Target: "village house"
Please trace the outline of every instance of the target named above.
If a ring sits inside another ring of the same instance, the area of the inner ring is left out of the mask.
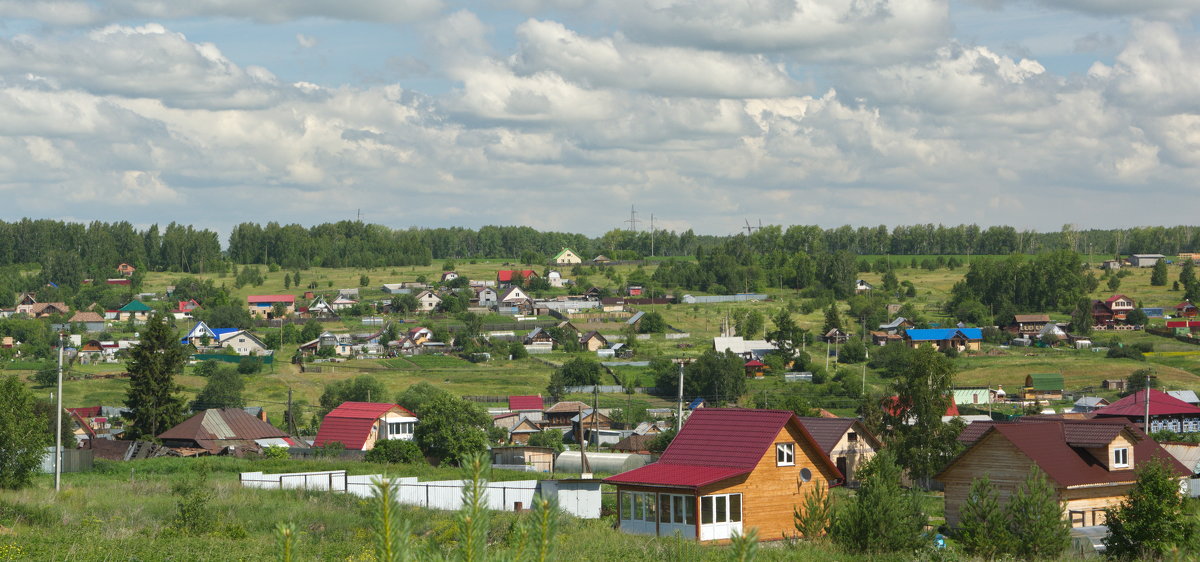
[[[314,443],[318,447],[339,441],[348,450],[366,451],[372,449],[378,440],[412,440],[416,423],[419,421],[416,415],[398,404],[361,402],[344,402],[324,417]]]
[[[704,408],[694,412],[657,462],[607,478],[604,481],[617,487],[618,528],[625,533],[694,538],[703,541],[726,541],[735,534],[744,534],[754,528],[763,540],[774,540],[794,535],[793,514],[811,487],[829,487],[844,477],[792,411]]]
[[[459,278],[459,274],[454,271],[444,271],[441,276],[440,280],[442,283],[446,283],[455,280]]]
[[[198,454],[210,454],[256,452],[267,446],[293,446],[294,442],[286,431],[276,428],[240,408],[205,409],[157,436],[165,446],[178,450],[186,456]]]
[[[514,307],[524,311],[531,309],[532,302],[528,294],[523,291],[520,287],[512,286],[507,289],[499,298],[499,305],[506,307]]]
[[[874,286],[868,282],[862,279],[858,279],[855,283],[855,293],[860,295],[868,293],[874,290]]]
[[[1132,254],[1128,259],[1129,264],[1134,267],[1144,268],[1153,267],[1157,264],[1158,261],[1165,258],[1165,256],[1161,254]]]
[[[81,326],[85,332],[92,333],[101,332],[105,330],[106,324],[104,317],[97,313],[89,311],[80,311],[71,316],[66,323],[72,326]]]
[[[526,414],[514,413],[510,414],[515,417],[516,423],[509,427],[508,438],[507,442],[511,444],[527,444],[531,436],[543,431],[541,423]]]
[[[429,290],[425,290],[417,294],[416,299],[418,304],[417,311],[430,312],[436,310],[438,306],[442,303],[442,299],[436,294]]]
[[[248,311],[253,317],[271,319],[275,317],[275,313],[274,309],[277,304],[282,305],[284,317],[295,313],[295,295],[251,295],[247,297]]]
[[[1082,396],[1075,401],[1071,411],[1074,413],[1089,413],[1109,405],[1109,401],[1101,397],[1089,396]]]
[[[1163,459],[1179,477],[1189,475],[1189,471],[1134,425],[1123,420],[1052,420],[1040,419],[1011,423],[978,422],[970,425],[959,440],[969,447],[934,478],[945,487],[945,515],[948,526],[957,527],[973,479],[987,474],[1003,505],[1023,483],[1034,466],[1042,470],[1055,490],[1056,498],[1064,507],[1064,515],[1074,527],[1104,524],[1104,509],[1123,501],[1136,479],[1136,468],[1151,459]]]
[[[135,267],[127,263],[120,263],[116,269],[117,273],[125,277],[131,277],[135,273],[136,269]]]
[[[580,430],[588,431],[613,429],[613,420],[602,412],[588,408],[574,415],[570,420],[572,425],[571,435],[579,435]]]
[[[1043,328],[1051,322],[1049,315],[1045,314],[1016,314],[1013,321],[1009,326],[1009,331],[1018,336],[1028,338],[1040,334]]]
[[[571,419],[581,412],[590,409],[590,406],[580,401],[561,401],[544,410],[543,414],[544,426],[568,430],[569,432],[572,425]]]
[[[497,270],[497,282],[499,287],[506,287],[514,284],[515,278],[519,277],[522,284],[533,278],[538,276],[537,272],[533,270],[528,269],[524,270]]]
[[[150,314],[153,310],[152,308],[139,300],[135,299],[125,305],[117,310],[117,321],[144,321],[148,319]]]
[[[569,248],[563,248],[552,260],[555,265],[571,265],[580,264],[582,260],[579,255]]]
[[[952,348],[958,351],[979,350],[982,340],[982,328],[938,328],[936,329],[910,329],[905,332],[904,337],[906,343],[912,348],[916,348],[924,344],[931,344],[940,351],[945,351]]]
[[[1121,418],[1135,424],[1143,424],[1148,409],[1150,420],[1150,434],[1162,430],[1170,430],[1177,433],[1200,433],[1200,408],[1160,391],[1152,389],[1142,389],[1093,412],[1095,418]],[[1149,400],[1149,408],[1147,408],[1147,396]]]
[[[1024,400],[1041,401],[1062,400],[1065,384],[1062,373],[1042,373],[1040,374],[1030,374],[1026,376],[1024,386],[1022,390]]]
[[[558,271],[552,270],[547,272],[546,279],[548,283],[551,287],[558,288],[565,286],[567,280],[563,278],[561,273]]]
[[[219,340],[219,344],[222,348],[231,349],[240,356],[260,356],[269,355],[273,353],[263,341],[249,331],[241,330],[227,334]]]
[[[551,334],[540,327],[532,329],[524,338],[522,343],[526,346],[545,347],[552,347],[555,342]]]
[[[896,334],[903,330],[914,328],[916,326],[913,322],[902,316],[898,316],[891,321],[887,323],[879,325],[879,330],[886,332],[889,334]]]
[[[825,455],[831,459],[844,478],[844,483],[857,487],[858,481],[855,475],[858,466],[872,457],[882,446],[882,442],[859,420],[854,418],[803,417],[799,419]]]
[[[586,351],[591,352],[609,347],[609,343],[605,337],[596,331],[591,331],[581,337],[579,342],[581,347]]]
[[[1195,305],[1189,301],[1185,300],[1174,307],[1176,312],[1175,315],[1178,317],[1191,318],[1196,317],[1199,311]]]
[[[190,345],[199,349],[218,346],[222,337],[239,331],[235,328],[230,328],[212,329],[204,321],[198,321],[193,327],[181,340],[181,344]]]
[[[850,335],[847,333],[837,328],[832,328],[821,337],[823,341],[830,344],[843,344],[849,341]]]
[[[194,311],[200,308],[200,303],[194,299],[190,299],[183,301],[177,301],[177,305],[173,312],[185,316],[190,317]]]

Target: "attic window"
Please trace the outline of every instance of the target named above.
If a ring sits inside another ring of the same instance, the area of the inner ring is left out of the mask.
[[[777,455],[777,466],[794,466],[794,443],[778,443],[776,451]]]
[[[1123,468],[1129,467],[1128,452],[1128,448],[1116,448],[1113,452],[1113,466]]]
[[[857,442],[858,438],[857,434],[854,432],[848,432],[847,435],[847,441],[851,443]]]

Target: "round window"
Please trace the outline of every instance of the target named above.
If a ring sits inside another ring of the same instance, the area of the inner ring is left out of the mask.
[[[812,474],[809,468],[802,468],[799,473],[799,477],[802,482],[809,482],[812,478]]]

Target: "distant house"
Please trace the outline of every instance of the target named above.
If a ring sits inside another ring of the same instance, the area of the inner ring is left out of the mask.
[[[1165,258],[1165,256],[1161,254],[1133,254],[1127,259],[1131,266],[1140,268],[1153,267],[1157,264],[1158,261]]]
[[[764,541],[794,535],[793,512],[813,486],[829,487],[844,477],[795,414],[791,411],[705,408],[694,412],[657,462],[604,479],[617,488],[618,528],[625,533],[685,537],[703,541],[724,541],[755,528]]]
[[[901,330],[906,330],[916,327],[913,322],[902,316],[898,316],[891,321],[887,323],[879,325],[879,330],[890,333],[896,333]]]
[[[1169,430],[1179,433],[1200,433],[1200,408],[1158,390],[1144,389],[1129,395],[1107,406],[1094,411],[1094,416],[1098,418],[1121,418],[1136,424],[1142,424],[1148,410],[1150,421],[1149,433],[1153,433],[1162,430]],[[1147,409],[1147,397],[1150,403]]]
[[[106,324],[104,317],[97,313],[88,311],[75,312],[67,322],[71,325],[79,325],[83,327],[86,332],[92,333],[104,331]]]
[[[454,271],[444,271],[441,276],[441,282],[444,283],[452,281],[459,278],[459,274]]]
[[[478,306],[487,308],[496,307],[499,301],[498,294],[494,289],[489,287],[474,287]]]
[[[822,336],[823,341],[832,344],[843,344],[848,342],[850,335],[837,328],[833,328]]]
[[[566,280],[559,271],[552,270],[547,272],[546,279],[548,283],[551,287],[558,288],[565,286]]]
[[[117,266],[116,271],[121,275],[127,277],[131,277],[137,269],[135,267],[127,263],[122,263]]]
[[[1118,260],[1106,260],[1101,263],[1100,270],[1112,271],[1119,270],[1122,266],[1122,262]]]
[[[978,477],[988,475],[1003,505],[1015,492],[1035,465],[1045,473],[1072,526],[1104,525],[1104,509],[1123,501],[1136,479],[1135,470],[1151,459],[1162,459],[1180,479],[1191,473],[1135,426],[1123,420],[1039,420],[1013,423],[977,422],[969,426],[978,437],[967,443],[968,448],[934,478],[945,487],[945,514],[947,525],[958,527],[971,484]]]
[[[1196,406],[1200,405],[1200,396],[1199,398],[1194,390],[1170,390],[1166,393],[1172,397],[1182,401],[1190,405]]]
[[[589,431],[595,429],[612,429],[613,420],[602,412],[589,408],[578,413],[571,418],[572,430],[572,435],[578,435],[580,430]]]
[[[1071,411],[1077,413],[1089,413],[1101,408],[1110,404],[1109,401],[1101,397],[1087,396],[1083,396],[1076,400]]]
[[[204,321],[198,321],[193,327],[181,340],[181,344],[189,344],[197,348],[201,348],[213,346],[218,346],[222,337],[240,331],[235,328],[228,328],[212,329]]]
[[[143,321],[148,318],[153,309],[140,301],[135,299],[119,309],[117,317],[118,321],[139,320]]]
[[[891,333],[883,331],[871,331],[870,334],[873,345],[880,346],[884,346],[893,342],[902,342],[904,338],[900,333]]]
[[[571,424],[571,419],[581,412],[591,408],[587,404],[577,401],[563,401],[555,404],[545,410],[543,418],[547,426],[559,428],[570,428]]]
[[[380,290],[385,293],[394,295],[401,294],[410,294],[412,290],[407,288],[401,283],[388,283],[381,285]]]
[[[209,454],[218,454],[224,451],[237,454],[243,451],[256,452],[267,446],[291,446],[295,444],[286,431],[274,427],[240,408],[225,408],[223,409],[209,409],[199,412],[178,425],[162,433],[157,436],[165,446],[177,449],[192,449]]]
[[[353,307],[358,304],[358,301],[343,295],[339,294],[334,300],[328,303],[329,308],[334,311],[342,311]]]
[[[954,388],[952,392],[955,405],[986,405],[996,400],[996,391],[988,388],[980,387],[974,387],[970,388]]]
[[[627,287],[626,291],[628,296],[634,297],[635,296],[642,296],[644,289],[642,286],[632,285]]]
[[[271,319],[275,317],[274,307],[277,304],[283,305],[284,316],[295,313],[295,295],[251,295],[247,297],[248,310],[250,314],[255,317]]]
[[[539,395],[524,395],[520,396],[508,396],[508,407],[510,411],[525,413],[536,413],[540,419],[544,406],[543,398]]]
[[[523,291],[520,287],[512,286],[507,289],[499,298],[499,303],[505,306],[519,306],[527,303],[531,300],[528,294]]]
[[[858,279],[855,283],[855,294],[863,294],[868,293],[874,290],[874,286],[868,282],[862,279]]]
[[[582,260],[579,255],[568,248],[563,248],[558,254],[554,256],[553,261],[556,265],[569,265],[580,264]]]
[[[612,262],[613,260],[602,254],[601,254],[590,260],[595,264],[607,264]]]
[[[357,450],[366,451],[372,449],[378,440],[412,440],[415,427],[419,420],[416,415],[400,405],[387,403],[351,402],[344,402],[324,417],[314,443],[317,447],[336,442],[342,443],[347,450]]]
[[[1126,379],[1105,379],[1102,383],[1102,389],[1109,390],[1123,391],[1126,389],[1128,384]]]
[[[978,350],[982,341],[982,328],[939,328],[937,329],[910,329],[905,332],[904,339],[909,346],[915,348],[923,344],[931,344],[941,352],[952,348],[959,351],[972,350]]]
[[[1050,317],[1045,314],[1018,314],[1014,316],[1014,320],[1008,329],[1013,333],[1027,338],[1039,334],[1043,328],[1051,322]]]
[[[612,451],[637,454],[650,454],[651,452],[649,448],[651,443],[658,437],[658,434],[634,434],[626,437],[611,446]]]
[[[834,463],[837,468],[843,475],[847,484],[856,485],[858,481],[855,475],[858,466],[869,459],[882,447],[882,443],[860,420],[852,418],[800,417],[800,420],[821,449]]]
[[[529,346],[535,345],[552,346],[555,342],[551,334],[538,326],[528,333],[523,340],[523,344]]]
[[[219,344],[221,347],[232,350],[240,356],[255,356],[268,355],[272,352],[264,342],[256,336],[248,331],[240,330],[225,335],[220,339]]]
[[[200,308],[200,304],[194,299],[190,299],[183,301],[178,301],[174,312],[190,316],[194,311]]]
[[[747,359],[755,358],[760,359],[768,353],[777,349],[774,343],[763,340],[746,340],[740,336],[733,336],[727,337],[721,336],[713,337],[713,350],[719,353],[724,352],[733,353]]]
[[[768,367],[765,364],[758,360],[750,360],[745,363],[744,366],[745,373],[747,377],[758,378],[763,378]]]
[[[596,331],[591,331],[580,338],[580,345],[585,351],[594,352],[600,349],[607,348],[609,344],[605,337]]]
[[[429,312],[437,309],[438,306],[442,303],[442,299],[432,291],[426,290],[419,293],[416,297],[419,311]]]
[[[1174,307],[1176,312],[1176,317],[1183,317],[1187,318],[1196,317],[1199,311],[1195,305],[1189,301],[1185,300]]]
[[[513,284],[514,278],[519,276],[522,281],[524,282],[538,276],[537,272],[533,270],[528,269],[524,270],[501,270],[497,271],[497,283],[501,286],[505,286]]]
[[[1063,391],[1065,387],[1064,376],[1060,373],[1044,373],[1040,374],[1031,374],[1027,375],[1023,389],[1023,395],[1025,400],[1061,400],[1063,396]]]

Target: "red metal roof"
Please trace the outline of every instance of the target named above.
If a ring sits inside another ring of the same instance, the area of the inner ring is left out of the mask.
[[[1081,447],[1072,447],[1068,437],[1098,438],[1102,434],[1116,436],[1120,429],[1115,432],[1105,422],[1050,420],[1037,422],[993,424],[976,443],[976,447],[995,432],[1013,444],[1042,470],[1060,487],[1112,484],[1135,481],[1134,469],[1108,470]],[[1133,425],[1126,423],[1123,428],[1133,435],[1135,441],[1133,459],[1135,466],[1152,458],[1162,459],[1180,476],[1190,474],[1189,470]],[[960,460],[973,452],[974,446],[956,459],[942,474],[954,469]],[[1100,424],[1092,432],[1096,435],[1085,436],[1089,431],[1084,425],[1091,423]],[[1067,429],[1067,425],[1076,426],[1082,433],[1077,436],[1070,434],[1078,432]]]
[[[77,414],[84,418],[93,418],[100,415],[102,408],[101,406],[93,406],[90,407],[66,408],[69,412]]]
[[[1168,328],[1189,328],[1200,327],[1200,321],[1176,320],[1170,320],[1165,323]]]
[[[497,275],[497,279],[501,282],[511,282],[515,270],[498,270]],[[534,270],[528,269],[519,271],[523,279],[527,280],[538,275]]]
[[[1200,408],[1191,405],[1163,392],[1150,389],[1149,412],[1151,416],[1183,414],[1194,415],[1200,414]],[[1144,416],[1146,412],[1146,390],[1141,390],[1093,412],[1097,416],[1120,416],[1127,417]]]
[[[294,303],[296,297],[293,295],[251,295],[247,297],[247,302],[250,304],[283,302],[288,303]]]
[[[692,487],[704,485],[748,473],[754,469],[787,423],[792,422],[816,450],[821,451],[820,446],[792,411],[719,408],[704,408],[693,411],[687,422],[657,463],[605,479],[612,482]],[[839,472],[825,453],[814,461],[826,463],[831,472],[840,476]]]
[[[531,410],[542,411],[544,407],[543,398],[539,395],[530,396],[508,396],[508,406],[510,410]]]
[[[743,367],[761,367],[765,366],[765,364],[755,359],[756,360],[751,360],[745,363]]]
[[[314,443],[315,446],[320,446],[333,442],[340,442],[349,450],[362,450],[376,420],[380,418],[393,409],[398,409],[402,415],[417,417],[411,412],[398,404],[357,402],[344,402],[324,417]]]

